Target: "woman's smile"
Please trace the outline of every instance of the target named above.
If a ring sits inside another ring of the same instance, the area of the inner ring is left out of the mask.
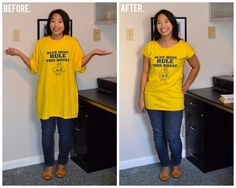
[[[157,24],[157,29],[159,33],[163,36],[172,36],[173,27],[171,23],[168,19],[164,14],[160,14],[158,17]]]
[[[50,28],[52,32],[52,36],[55,37],[59,38],[63,36],[63,33],[65,28],[64,23],[62,17],[58,14],[54,14],[52,17],[52,18],[50,22]]]

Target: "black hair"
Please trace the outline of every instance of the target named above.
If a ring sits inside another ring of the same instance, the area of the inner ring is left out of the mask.
[[[157,29],[157,19],[160,14],[164,14],[168,19],[171,23],[173,27],[172,36],[172,38],[178,41],[180,40],[179,36],[178,35],[179,31],[177,22],[175,17],[170,11],[163,9],[156,13],[156,14],[154,18],[155,29],[154,30],[154,40],[156,41],[160,39],[161,37],[161,36]]]
[[[70,19],[68,15],[64,10],[60,9],[58,9],[51,11],[51,12],[48,17],[47,24],[47,36],[51,35],[52,33],[52,32],[50,28],[50,23],[53,15],[55,14],[59,14],[62,18],[64,24],[64,28],[63,35],[69,35],[69,23]]]

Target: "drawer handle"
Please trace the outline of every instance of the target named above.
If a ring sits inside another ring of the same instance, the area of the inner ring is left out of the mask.
[[[197,154],[191,153],[191,155],[190,153],[191,157],[198,159],[200,158]]]
[[[195,107],[199,106],[193,102],[190,102],[190,105]]]
[[[82,130],[82,129],[76,126],[75,129],[75,131],[79,131],[78,132]]]
[[[194,131],[198,131],[198,129],[196,127],[190,126],[190,129]]]

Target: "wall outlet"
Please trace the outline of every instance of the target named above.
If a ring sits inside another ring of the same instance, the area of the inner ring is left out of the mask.
[[[100,41],[101,37],[101,30],[99,29],[94,29],[93,32],[93,40],[96,41]]]
[[[134,40],[134,32],[133,28],[127,28],[126,31],[126,39],[127,41],[131,41]]]
[[[13,42],[20,42],[20,30],[13,30]]]
[[[216,27],[208,27],[208,37],[209,39],[213,39],[216,38]]]

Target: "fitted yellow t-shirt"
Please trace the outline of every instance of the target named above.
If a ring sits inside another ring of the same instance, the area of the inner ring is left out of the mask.
[[[157,41],[152,41],[146,44],[142,50],[143,54],[149,59],[150,64],[148,80],[145,86],[144,97],[145,102],[145,106],[147,109],[158,110],[175,111],[184,109],[184,97],[182,92],[183,70],[185,60],[192,57],[195,53],[192,47],[187,43],[181,40],[176,44],[169,48],[164,48],[159,45]]]
[[[64,35],[62,39],[58,40],[54,40],[49,36],[40,39],[37,41],[31,60],[31,73],[33,74],[37,73],[38,75],[37,89],[36,100],[36,109],[37,117],[41,119],[47,119],[50,117],[60,117],[65,119],[74,118],[78,116],[78,90],[76,80],[76,71],[81,72],[85,71],[85,67],[82,67],[82,59],[84,55],[82,50],[79,45],[78,41],[74,38],[67,35]]]

